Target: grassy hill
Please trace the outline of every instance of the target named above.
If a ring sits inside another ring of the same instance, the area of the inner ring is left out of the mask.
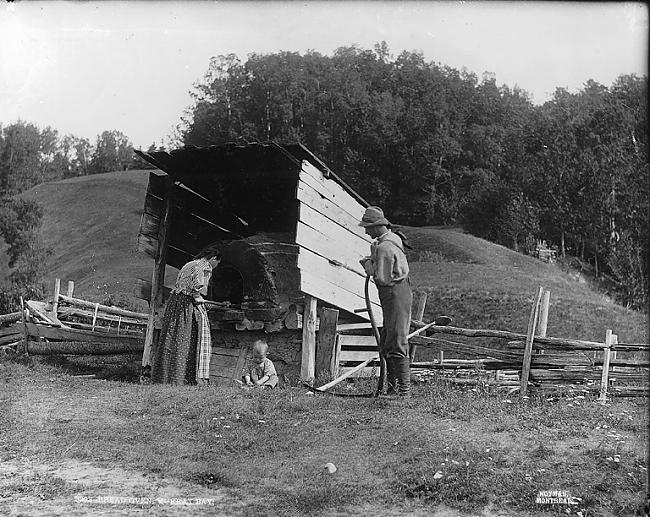
[[[585,278],[577,274],[464,233],[460,229],[439,227],[408,228],[403,228],[414,249],[410,254],[413,287],[430,292],[425,319],[441,313],[452,316],[455,326],[525,331],[533,297],[540,285],[552,291],[548,335],[601,341],[608,327],[618,334],[620,342],[648,342],[646,315],[627,310],[593,289]],[[47,281],[52,282],[54,277],[75,281],[75,292],[89,299],[98,301],[112,295],[124,298],[131,294],[133,279],[150,277],[153,260],[136,250],[136,241],[148,176],[148,171],[125,171],[69,179],[40,185],[25,193],[25,197],[36,201],[44,208],[43,240],[55,250],[45,267]],[[171,270],[166,283],[173,282],[174,275]]]
[[[75,281],[75,293],[93,301],[99,301],[110,295],[131,295],[133,278],[150,277],[153,262],[151,258],[136,251],[137,237],[149,172],[138,170],[86,176],[38,185],[23,195],[39,203],[45,209],[41,233],[44,243],[55,251],[45,266],[45,280],[50,284],[56,276],[62,279],[63,285],[69,280]]]

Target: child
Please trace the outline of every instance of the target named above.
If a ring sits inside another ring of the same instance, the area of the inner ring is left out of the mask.
[[[274,388],[278,382],[278,377],[273,362],[266,357],[268,352],[268,344],[262,340],[256,340],[253,346],[253,351],[252,360],[249,361],[243,373],[244,383],[247,386],[256,386],[264,388]]]

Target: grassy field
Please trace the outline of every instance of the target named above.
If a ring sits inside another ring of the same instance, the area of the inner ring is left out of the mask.
[[[82,515],[101,511],[169,515],[282,515],[378,515],[642,515],[646,472],[646,400],[621,400],[602,405],[579,396],[519,400],[478,388],[462,390],[439,381],[416,386],[414,397],[406,402],[314,396],[297,387],[268,392],[189,387],[149,386],[76,377],[57,365],[4,362],[0,395],[0,458],[3,464],[0,480],[0,513],[23,515]],[[164,503],[99,504],[92,499],[98,496],[159,499],[168,496],[212,499],[212,506],[177,508]],[[536,503],[540,491],[564,490],[576,505]],[[324,465],[332,462],[338,470],[330,475]]]
[[[441,377],[418,385],[409,402],[312,396],[299,387],[265,392],[204,388],[137,385],[137,357],[42,360],[2,357],[0,363],[0,515],[267,515],[271,516],[416,515],[642,515],[646,492],[648,429],[647,399],[615,399],[603,405],[574,393],[521,400],[483,387],[463,388],[448,385]],[[409,255],[414,286],[430,293],[424,320],[447,313],[459,327],[525,331],[532,300],[539,285],[551,290],[548,336],[602,341],[608,327],[618,334],[620,342],[648,342],[647,316],[621,307],[593,288],[589,279],[557,265],[548,265],[452,228],[404,228],[415,249]],[[132,278],[150,276],[152,260],[134,251],[146,184],[146,171],[126,171],[42,185],[25,194],[44,205],[43,238],[55,251],[45,270],[48,279],[76,280],[76,293],[93,300],[129,296]],[[577,505],[536,503],[541,491],[565,491]],[[209,504],[178,507],[172,500],[182,499]],[[324,468],[326,462],[338,467],[332,475]],[[122,502],[104,497],[141,498]],[[419,349],[418,358],[426,359],[426,350]]]

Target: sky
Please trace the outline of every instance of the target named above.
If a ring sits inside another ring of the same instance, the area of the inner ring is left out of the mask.
[[[193,84],[202,78],[212,56],[234,53],[244,62],[249,54],[288,51],[303,53],[311,49],[330,56],[337,47],[355,45],[368,50],[384,40],[395,58],[402,50],[423,52],[424,60],[474,72],[480,79],[484,71],[494,73],[498,84],[525,89],[537,105],[550,99],[557,86],[576,93],[589,78],[609,87],[620,74],[647,75],[648,29],[648,7],[642,2],[605,2],[361,1],[176,2],[151,0],[147,1],[62,2],[40,1],[5,3],[0,8],[0,123],[4,126],[19,119],[59,130],[59,134],[72,134],[93,140],[104,130],[119,130],[129,137],[136,148],[165,144],[193,100],[189,94]]]

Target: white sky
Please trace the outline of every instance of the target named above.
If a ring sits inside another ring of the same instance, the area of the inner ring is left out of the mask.
[[[188,92],[206,70],[211,56],[234,53],[244,62],[249,53],[316,50],[329,56],[338,47],[356,44],[367,50],[384,39],[395,56],[403,50],[423,52],[425,60],[475,72],[480,79],[483,71],[495,72],[497,84],[518,85],[531,94],[534,103],[544,103],[560,85],[575,93],[590,78],[608,86],[621,74],[647,75],[648,11],[644,3],[602,2],[423,2],[375,1],[179,2],[163,1],[123,2],[41,2],[0,4],[0,125],[20,119],[94,140],[101,131],[114,128],[125,133],[138,148],[161,142],[172,130],[191,101]]]

